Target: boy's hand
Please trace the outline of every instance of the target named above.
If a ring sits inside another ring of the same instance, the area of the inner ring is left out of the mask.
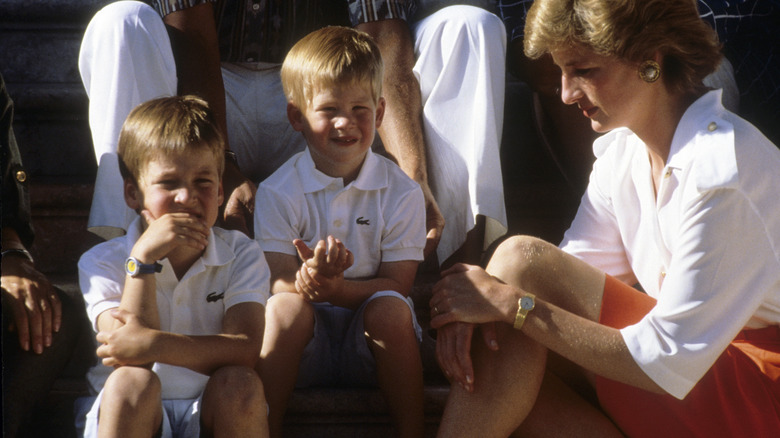
[[[119,328],[108,331],[100,331],[95,338],[99,344],[97,355],[101,358],[104,365],[114,367],[129,365],[147,365],[153,363],[154,359],[151,354],[151,347],[154,330],[144,326],[140,319],[131,313],[120,309],[110,310],[112,316],[123,324]]]
[[[296,292],[302,296],[307,300],[313,302],[332,302],[334,298],[342,293],[344,285],[344,281],[343,272],[334,276],[329,277],[318,273],[315,269],[308,266],[304,262],[296,274],[296,283],[295,281]]]
[[[168,213],[158,218],[154,218],[148,210],[144,210],[140,213],[147,224],[147,228],[138,240],[133,248],[132,255],[138,258],[143,262],[148,263],[163,259],[172,251],[178,247],[186,246],[202,252],[206,246],[210,228],[204,221],[188,213]]]
[[[328,235],[327,242],[320,240],[313,250],[306,246],[301,239],[295,239],[293,242],[304,265],[312,269],[314,273],[326,277],[334,277],[344,274],[342,273],[354,264],[354,255],[344,245],[340,240]]]

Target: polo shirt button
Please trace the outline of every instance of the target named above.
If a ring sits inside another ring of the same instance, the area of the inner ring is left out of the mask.
[[[23,183],[26,181],[27,177],[26,171],[20,170],[16,172],[15,177],[18,182]]]
[[[342,225],[342,221],[339,219],[338,219],[334,221],[333,224],[336,227],[341,227]]]
[[[254,11],[258,11],[260,8],[260,4],[258,3],[253,3],[252,8]]]
[[[708,126],[708,130],[711,132],[715,131],[717,128],[718,127],[716,122],[710,122]]]

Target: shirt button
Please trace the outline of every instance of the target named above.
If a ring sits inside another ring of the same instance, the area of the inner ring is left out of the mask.
[[[23,183],[26,181],[27,177],[27,175],[25,171],[21,170],[16,172],[15,177],[18,182]]]
[[[260,9],[260,5],[259,3],[255,3],[252,5],[252,9],[255,11],[258,11]]]
[[[337,228],[342,226],[342,221],[339,219],[338,219],[333,222],[333,224],[336,228],[337,226]]]
[[[717,128],[718,127],[716,122],[710,122],[708,126],[708,130],[711,132],[715,131]]]
[[[672,173],[672,170],[670,169],[668,169],[665,171],[664,178],[668,178],[671,177]]]
[[[666,271],[663,271],[663,269],[660,273],[661,278],[665,278],[666,274],[667,275]]]

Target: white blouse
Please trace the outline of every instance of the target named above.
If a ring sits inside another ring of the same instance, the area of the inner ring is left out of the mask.
[[[628,129],[617,129],[598,139],[593,146],[597,158],[578,212],[561,245],[563,249],[629,284],[639,283],[648,294],[658,300],[657,306],[637,324],[622,329],[621,333],[634,359],[649,377],[675,397],[683,399],[742,328],[758,328],[780,324],[780,150],[749,123],[722,107],[719,90],[707,93],[688,108],[677,127],[657,197],[654,192],[647,150],[643,142]]]

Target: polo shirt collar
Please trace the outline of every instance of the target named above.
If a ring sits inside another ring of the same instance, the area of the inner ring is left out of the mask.
[[[295,167],[302,182],[304,193],[310,193],[317,192],[335,184],[339,188],[343,187],[343,179],[339,177],[333,178],[317,170],[308,146],[296,163]],[[380,158],[369,148],[357,178],[350,185],[361,190],[376,190],[384,188],[388,186],[388,175],[386,167],[380,165]]]

